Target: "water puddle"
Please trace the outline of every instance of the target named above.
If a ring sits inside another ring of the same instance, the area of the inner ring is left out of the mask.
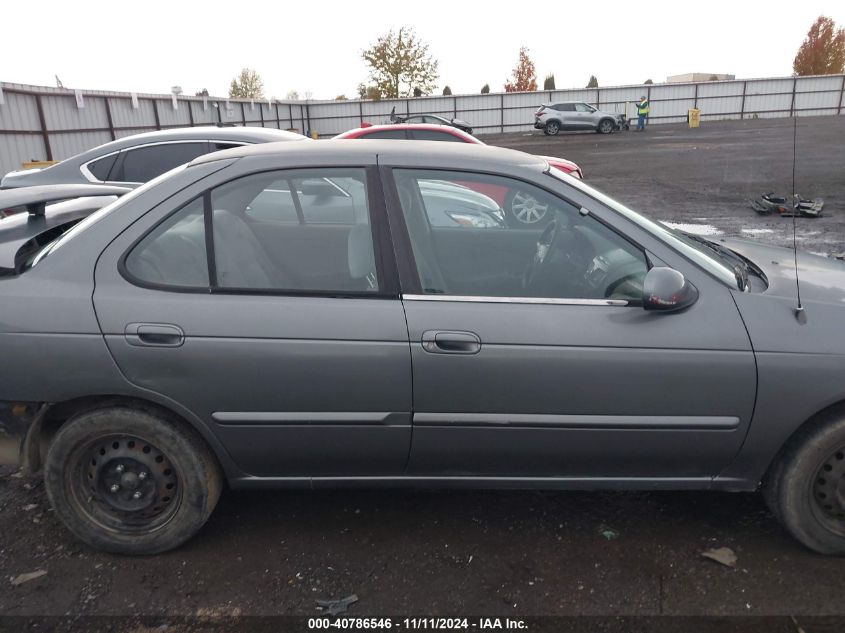
[[[753,235],[759,235],[775,233],[773,229],[756,228],[750,229],[741,229],[742,233]]]
[[[682,231],[694,235],[706,236],[709,235],[721,235],[723,232],[714,226],[707,224],[695,224],[661,221],[661,223],[670,228]]]

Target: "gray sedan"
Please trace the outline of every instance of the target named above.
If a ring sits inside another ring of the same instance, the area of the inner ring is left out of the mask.
[[[415,486],[586,489],[701,489],[764,492],[775,514],[800,542],[821,553],[845,553],[845,265],[800,252],[795,268],[792,251],[736,240],[709,242],[669,230],[528,154],[493,147],[417,141],[326,142],[270,144],[209,154],[171,171],[79,221],[73,213],[44,221],[0,220],[0,261],[0,418],[10,432],[23,432],[23,462],[31,471],[43,464],[46,489],[58,517],[82,540],[100,549],[129,554],[159,553],[183,543],[207,521],[223,488],[373,486]],[[550,213],[532,230],[476,218],[478,195],[497,196],[518,188],[546,204]],[[341,204],[349,212],[327,216],[320,209]]]
[[[127,136],[91,149],[46,168],[22,170],[8,173],[0,181],[0,189],[59,184],[108,184],[135,187],[181,164],[186,163],[203,154],[258,143],[309,139],[299,134],[270,128],[198,126],[200,127],[176,128]]]

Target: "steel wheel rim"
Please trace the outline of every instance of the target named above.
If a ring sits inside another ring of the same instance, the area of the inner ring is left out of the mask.
[[[829,455],[821,464],[817,470],[811,485],[811,506],[816,517],[828,530],[845,537],[845,447],[841,447]]]
[[[171,520],[182,503],[182,490],[178,470],[165,453],[143,438],[125,434],[113,434],[98,438],[79,447],[71,461],[74,472],[68,479],[72,499],[85,516],[100,527],[111,532],[130,534],[147,533],[161,528]]]
[[[534,196],[518,191],[514,195],[511,205],[511,212],[518,221],[524,224],[533,224],[538,222],[544,218],[548,210],[548,205],[540,203]]]

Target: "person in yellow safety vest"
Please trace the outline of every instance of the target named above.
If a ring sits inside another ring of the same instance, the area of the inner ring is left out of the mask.
[[[646,96],[642,96],[637,106],[638,121],[637,126],[637,131],[644,131],[647,119],[650,111],[649,102]]]

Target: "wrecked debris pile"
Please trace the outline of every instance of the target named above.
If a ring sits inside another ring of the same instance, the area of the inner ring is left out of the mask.
[[[756,212],[762,215],[769,215],[776,214],[786,217],[798,216],[807,217],[818,217],[822,214],[822,210],[824,205],[824,200],[820,198],[810,200],[801,198],[798,194],[793,195],[791,202],[787,197],[777,196],[770,192],[759,197],[759,198],[751,200],[750,205]]]

